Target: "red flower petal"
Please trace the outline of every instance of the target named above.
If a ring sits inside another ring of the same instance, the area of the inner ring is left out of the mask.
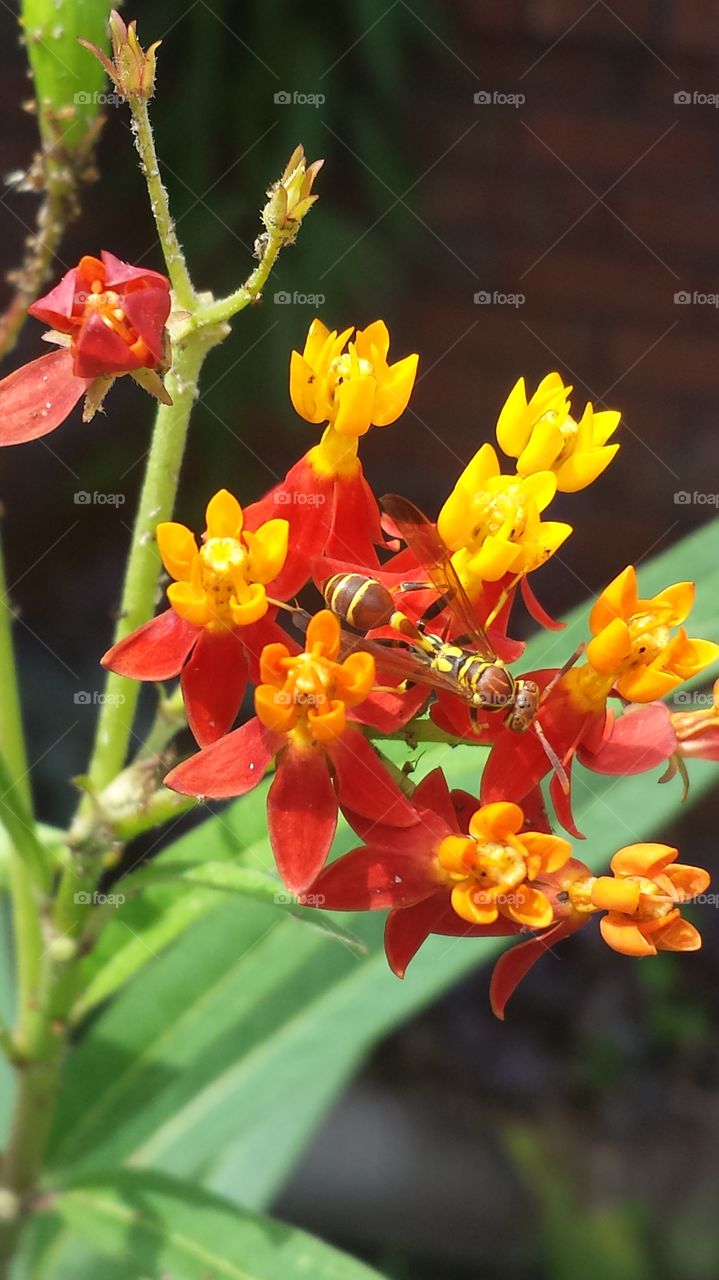
[[[490,1001],[493,1012],[497,1018],[504,1021],[506,1004],[518,985],[535,964],[550,948],[553,944],[560,941],[580,927],[582,920],[577,921],[565,921],[553,926],[529,940],[503,952],[495,964],[490,984]]]
[[[140,680],[161,681],[177,676],[200,633],[200,629],[183,619],[170,608],[131,633],[107,651],[101,660],[103,666],[121,675]]]
[[[546,629],[560,631],[564,629],[566,624],[551,617],[540,603],[529,584],[526,576],[520,580],[520,589],[524,603],[531,617]]]
[[[106,250],[101,250],[101,258],[106,270],[106,287],[112,289],[132,283],[143,282],[154,285],[162,289],[169,296],[169,281],[166,276],[159,272],[147,268],[134,266],[125,262]]]
[[[326,746],[335,770],[335,784],[340,807],[388,825],[407,826],[414,824],[418,820],[411,803],[392,780],[374,750],[359,731],[347,727],[341,737]]]
[[[245,724],[174,768],[165,779],[165,785],[183,794],[221,799],[239,796],[253,789],[262,779],[268,764],[284,744],[284,738],[267,731],[254,716]]]
[[[87,388],[87,383],[84,378],[74,376],[70,349],[62,348],[51,352],[19,368],[0,382],[0,446],[22,443],[45,436],[64,421]]]
[[[28,314],[62,333],[69,332],[72,326],[68,322],[72,314],[75,294],[78,284],[78,275],[77,268],[73,268],[65,274],[55,287],[28,307]]]
[[[383,733],[390,733],[408,723],[420,712],[427,700],[430,690],[418,684],[403,693],[372,693],[351,712],[351,720],[373,727]],[[377,684],[386,684],[381,669],[377,668]],[[395,676],[387,679],[386,683],[391,683],[392,679],[397,680]]]
[[[436,923],[445,916],[447,908],[447,891],[445,890],[411,907],[392,911],[386,920],[384,939],[385,952],[390,969],[398,978],[403,978],[409,964],[427,938],[434,930]]]
[[[377,501],[360,468],[352,477],[337,476],[335,480],[332,521],[325,549],[327,556],[356,560],[371,570],[380,565],[374,544],[383,544],[383,538]]]
[[[276,774],[269,791],[267,808],[270,839],[277,865],[283,880],[292,893],[301,894],[315,881],[327,858],[337,825],[337,801],[324,751],[317,747],[301,747],[290,744],[279,756]]]
[[[107,325],[99,312],[95,311],[87,316],[83,321],[73,348],[74,356],[74,370],[76,377],[93,379],[98,376],[110,374],[121,374],[143,367],[144,362],[140,356],[133,352],[125,339]]]
[[[604,740],[594,752],[580,746],[579,759],[586,768],[599,773],[614,775],[627,775],[647,771],[665,763],[677,749],[677,741],[668,708],[664,703],[652,703],[635,710],[626,711],[618,718],[608,719]]]
[[[454,798],[457,793],[450,792],[446,778],[441,768],[437,767],[425,776],[416,787],[412,799],[416,809],[421,807],[433,810],[446,824],[449,831],[461,829],[457,825]],[[479,801],[474,799],[474,808],[479,807]]]
[[[306,584],[310,575],[310,562],[321,553],[326,544],[332,519],[334,492],[334,478],[317,476],[304,455],[290,470],[284,479],[259,501],[245,508],[245,527],[253,531],[271,518],[283,518],[289,521],[289,550],[285,566],[270,587],[270,595],[284,600],[293,596]]]
[[[163,359],[164,329],[170,310],[170,298],[168,290],[164,288],[151,286],[146,288],[140,288],[124,294],[122,300],[122,308],[129,322],[143,340],[158,363]]]
[[[425,840],[421,853],[415,848],[406,849],[396,848],[390,851],[372,844],[362,846],[341,857],[322,872],[311,889],[321,898],[320,905],[329,910],[355,911],[407,907],[425,899],[437,892],[437,879],[433,873],[434,865],[432,842]],[[393,831],[401,837],[406,831]]]
[[[202,630],[181,672],[181,685],[190,729],[201,747],[207,746],[221,737],[230,729],[239,712],[248,680],[247,660],[239,630],[208,631]]]
[[[255,623],[239,628],[237,634],[246,652],[249,665],[250,678],[253,683],[259,683],[259,664],[263,648],[268,644],[283,643],[291,654],[295,654],[301,652],[301,646],[295,638],[279,626],[275,620],[275,610]]]

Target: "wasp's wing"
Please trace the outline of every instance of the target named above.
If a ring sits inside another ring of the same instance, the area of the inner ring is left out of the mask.
[[[448,609],[481,656],[491,661],[496,658],[496,653],[485,630],[478,621],[472,604],[451,562],[451,554],[442,541],[434,524],[409,500],[399,495],[391,494],[381,499],[382,508],[395,524],[398,531],[417,558],[432,584],[442,597],[446,597]]]
[[[355,652],[366,652],[374,657],[377,667],[385,674],[439,691],[444,691],[461,698],[462,690],[451,676],[445,676],[431,667],[428,658],[421,649],[408,643],[398,643],[392,640],[373,639],[341,628],[341,658]],[[292,623],[304,633],[312,616],[303,609],[296,609],[292,616]]]

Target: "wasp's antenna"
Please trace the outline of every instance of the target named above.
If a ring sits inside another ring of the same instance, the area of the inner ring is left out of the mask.
[[[581,642],[580,644],[571,656],[555,674],[543,690],[539,700],[539,706],[543,704],[561,679],[576,663],[586,647],[585,642]]]
[[[548,740],[539,722],[535,719],[533,726],[537,736],[550,762],[565,795],[569,795],[570,789],[569,777],[562,762]]]

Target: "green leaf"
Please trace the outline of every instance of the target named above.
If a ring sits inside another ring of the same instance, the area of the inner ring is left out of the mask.
[[[273,905],[313,927],[328,932],[341,941],[360,950],[364,949],[357,939],[346,931],[338,928],[327,915],[311,905],[302,906],[277,877],[239,862],[217,861],[188,866],[181,862],[175,863],[163,859],[121,880],[125,896],[141,893],[146,887],[161,884],[194,886],[242,896],[254,901]]]
[[[88,131],[100,113],[100,99],[106,84],[105,72],[90,52],[78,44],[78,37],[83,37],[104,50],[107,45],[106,25],[110,7],[106,0],[22,0],[22,22],[39,108],[39,121],[42,134],[50,144],[60,144],[67,154],[86,141]]]
[[[229,1202],[178,1180],[153,1174],[125,1171],[96,1177],[90,1181],[65,1188],[53,1201],[52,1209],[80,1240],[86,1240],[99,1255],[113,1263],[112,1280],[138,1280],[138,1276],[174,1276],[187,1280],[382,1280],[377,1272],[295,1228],[236,1208]]]
[[[372,1045],[387,1031],[407,1019],[469,970],[495,956],[503,944],[498,940],[429,939],[401,984],[387,969],[381,942],[382,921],[373,915],[348,921],[369,947],[364,958],[269,907],[256,903],[210,905],[205,897],[192,925],[162,953],[155,956],[95,1022],[68,1064],[53,1147],[54,1169],[91,1170],[123,1161],[229,1185],[233,1170],[247,1169],[242,1196],[268,1197],[277,1187],[316,1122]],[[622,844],[656,835],[677,815],[679,787],[657,785],[656,773],[627,779],[601,777],[578,769],[575,786],[577,820],[589,836],[580,856],[599,869]],[[641,570],[641,589],[648,594],[691,571],[702,585],[691,633],[718,634],[719,571],[711,526]],[[244,858],[270,863],[269,849],[255,837],[264,820],[262,795],[254,794],[187,835],[158,859],[196,863],[223,850],[233,857],[246,838]],[[477,789],[477,759],[472,749],[437,745],[424,750],[422,771],[441,764],[453,785]],[[581,609],[559,648],[555,636],[532,641],[525,668],[540,664],[548,645],[559,659],[576,645],[587,616]],[[715,781],[716,766],[693,761],[691,799],[699,798]],[[145,937],[158,939],[159,921],[153,918]],[[352,840],[345,829],[340,843]]]

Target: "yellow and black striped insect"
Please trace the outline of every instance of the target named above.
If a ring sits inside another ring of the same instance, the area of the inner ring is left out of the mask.
[[[362,637],[350,641],[351,647],[370,649],[385,672],[459,696],[476,714],[480,711],[503,711],[506,726],[516,732],[524,732],[536,722],[540,696],[539,686],[532,680],[515,678],[495,652],[487,634],[477,620],[471,604],[451,562],[451,556],[430,520],[410,501],[395,494],[382,499],[382,507],[416,557],[429,582],[401,583],[398,589],[403,592],[433,586],[439,596],[421,620],[413,621],[398,608],[391,591],[376,579],[357,572],[333,575],[322,587],[326,606],[352,627],[362,632],[387,625],[402,635],[402,640],[368,640]],[[462,632],[458,641],[448,642],[427,628],[427,621],[447,609]]]

